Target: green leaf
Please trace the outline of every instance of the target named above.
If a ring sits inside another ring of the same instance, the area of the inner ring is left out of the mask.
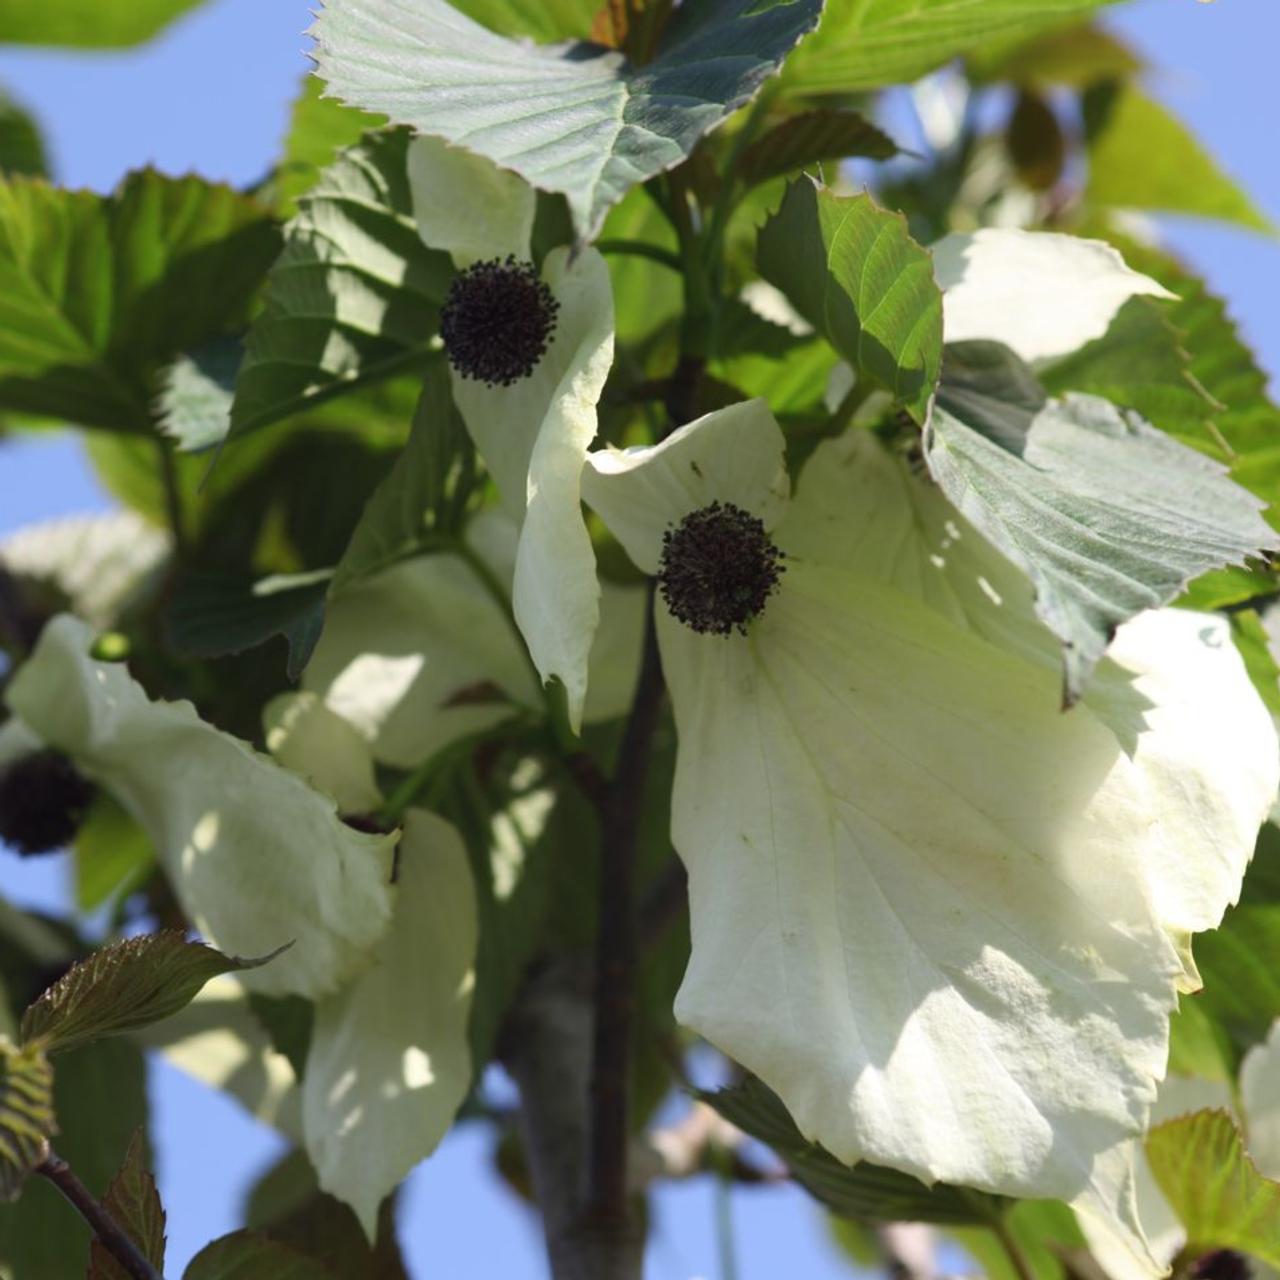
[[[235,382],[243,354],[241,343],[234,337],[220,337],[191,353],[181,355],[161,373],[156,408],[156,424],[161,433],[171,438],[181,452],[195,452],[210,448],[223,440],[228,433]]]
[[[285,213],[294,214],[298,198],[312,188],[323,171],[333,164],[342,150],[357,145],[366,132],[386,124],[385,117],[372,115],[322,96],[323,83],[312,74],[308,74],[294,103],[276,185]]]
[[[53,1107],[53,1072],[42,1045],[30,1044],[19,1048],[6,1041],[0,1041],[0,1202],[11,1202],[17,1199],[29,1174],[47,1155],[49,1141],[57,1130]]]
[[[1145,1142],[1148,1164],[1160,1188],[1187,1233],[1190,1254],[1225,1248],[1241,1251],[1273,1267],[1280,1266],[1280,1185],[1263,1177],[1246,1152],[1234,1119],[1225,1110],[1205,1110],[1171,1120],[1150,1130]]]
[[[1053,365],[1042,374],[1045,388],[1055,395],[1071,390],[1094,394],[1135,411],[1161,429],[1197,447],[1217,450],[1215,416],[1222,407],[1191,374],[1192,356],[1186,345],[1189,336],[1178,327],[1172,308],[1147,297],[1130,298],[1113,319],[1106,333]]]
[[[900,153],[892,139],[857,111],[833,108],[823,108],[802,113],[784,120],[748,146],[738,162],[737,176],[748,185],[754,185],[822,161],[834,161],[849,157],[863,157],[884,161]]]
[[[1182,213],[1231,222],[1264,233],[1274,233],[1276,229],[1190,132],[1168,110],[1132,85],[1097,90],[1086,104],[1089,129],[1089,173],[1086,196],[1094,205]]]
[[[1230,614],[1232,640],[1240,654],[1252,682],[1260,697],[1274,717],[1280,718],[1280,670],[1272,653],[1268,635],[1256,610],[1236,608]]]
[[[124,1159],[132,1135],[147,1122],[146,1065],[140,1048],[125,1040],[111,1040],[60,1055],[54,1078],[54,1108],[59,1127],[57,1151],[94,1195],[101,1197]],[[0,1275],[6,1280],[50,1280],[84,1276],[88,1265],[91,1235],[83,1220],[50,1182],[38,1177],[28,1182],[17,1205],[0,1205]]]
[[[912,81],[956,55],[985,42],[1026,37],[1076,16],[1090,13],[1112,0],[829,0],[818,34],[801,48],[787,66],[784,82],[789,91],[800,94],[832,94]]]
[[[1170,1022],[1170,1043],[1168,1070],[1169,1074],[1199,1077],[1234,1084],[1237,1061],[1236,1054],[1224,1030],[1209,1014],[1197,994],[1179,996],[1179,1005]]]
[[[212,976],[257,967],[271,959],[244,960],[227,956],[206,945],[188,942],[179,930],[139,936],[105,946],[73,966],[24,1012],[21,1029],[24,1045],[38,1045],[50,1052],[59,1052],[104,1037],[135,1030],[165,1018],[185,1007]]]
[[[287,1246],[250,1231],[237,1231],[206,1246],[192,1261],[184,1274],[184,1280],[335,1280],[334,1272],[323,1264],[299,1253]]]
[[[702,135],[750,99],[818,19],[823,0],[790,0],[765,5],[756,0],[709,0],[675,10],[654,60],[635,67],[619,54],[588,43],[536,47],[497,36],[464,16],[443,0],[327,0],[314,29],[320,73],[338,98],[475,151],[524,177],[533,187],[566,195],[580,237],[595,236],[606,214],[634,186],[682,162]]]
[[[755,1077],[748,1077],[739,1086],[697,1095],[744,1132],[771,1147],[787,1163],[794,1178],[838,1215],[866,1222],[913,1221],[952,1224],[986,1223],[998,1218],[1011,1202],[1003,1198],[940,1183],[929,1187],[909,1175],[863,1162],[848,1167],[817,1145],[805,1139],[777,1096]]]
[[[1176,302],[1165,306],[1164,313],[1190,357],[1188,373],[1216,404],[1211,417],[1211,439],[1226,445],[1217,449],[1218,456],[1230,461],[1235,479],[1276,506],[1280,504],[1280,410],[1268,396],[1268,379],[1241,338],[1222,301],[1208,291],[1202,281],[1167,254],[1113,235],[1131,267],[1151,276],[1179,296]],[[1177,432],[1189,443],[1205,447],[1205,434],[1198,429],[1190,433]]]
[[[148,1168],[146,1136],[141,1129],[133,1137],[123,1164],[108,1189],[102,1205],[125,1232],[145,1259],[159,1272],[163,1269],[166,1242],[165,1215],[154,1178]],[[99,1240],[91,1243],[89,1272],[86,1280],[131,1280],[129,1274]]]
[[[40,177],[48,174],[48,162],[44,141],[36,120],[10,96],[0,90],[0,174],[18,174]]]
[[[923,424],[939,373],[942,349],[942,296],[934,280],[931,256],[911,239],[903,215],[882,210],[869,196],[839,197],[803,177],[790,186],[780,208],[759,233],[758,262],[762,275],[785,293],[797,310],[860,374],[870,376],[889,390],[917,421]]]
[[[154,866],[155,852],[151,842],[138,824],[107,792],[98,791],[74,841],[76,906],[83,912],[93,911],[114,895],[127,893],[140,885]]]
[[[1030,1272],[1030,1278],[1013,1264],[1008,1247],[994,1230],[983,1227],[960,1227],[949,1232],[979,1263],[988,1280],[1069,1280],[1089,1274],[1085,1267],[1068,1267],[1064,1255],[1075,1251],[1086,1255],[1086,1242],[1070,1207],[1058,1201],[1018,1201],[1004,1215],[1002,1226],[1004,1234]]]
[[[37,180],[14,178],[0,184],[0,408],[58,418],[80,425],[122,431],[146,431],[152,419],[156,371],[175,355],[243,322],[260,277],[278,249],[278,236],[264,208],[229,188],[191,177],[172,179],[144,170],[129,176],[117,193],[107,197],[55,189]]]
[[[120,47],[134,45],[150,39],[176,18],[197,6],[202,0],[8,0],[0,14],[0,43],[18,43],[89,48]]]
[[[376,1240],[371,1244],[351,1207],[318,1190],[315,1171],[303,1152],[294,1150],[264,1174],[250,1192],[246,1207],[246,1225],[312,1258],[322,1258],[337,1280],[410,1280],[396,1239],[395,1222],[396,1196],[387,1197],[380,1208]]]
[[[330,595],[358,577],[370,575],[422,549],[431,534],[458,534],[474,478],[474,453],[470,438],[453,401],[448,370],[442,358],[430,363],[408,442],[391,471],[371,497],[329,585]]]
[[[285,229],[285,249],[268,277],[264,308],[250,329],[232,411],[232,436],[282,419],[333,396],[410,368],[420,370],[438,326],[439,308],[454,272],[448,256],[425,247],[414,222],[406,169],[407,131],[376,132],[342,154],[300,202],[298,213]]]
[[[989,343],[959,343],[948,348],[948,365],[924,442],[928,467],[948,498],[985,537],[1028,574],[1036,592],[1036,612],[1064,645],[1064,705],[1074,704],[1117,627],[1140,611],[1169,602],[1201,573],[1278,544],[1259,514],[1259,502],[1229,480],[1224,467],[1167,437],[1138,416],[1093,396],[1074,395],[1036,407],[1033,378],[1016,356]]]
[[[180,654],[207,658],[245,652],[280,634],[288,644],[287,674],[296,681],[309,660],[323,628],[325,601],[332,573],[329,569],[255,579],[217,572],[192,573],[179,578],[170,598],[167,613],[169,643]]]

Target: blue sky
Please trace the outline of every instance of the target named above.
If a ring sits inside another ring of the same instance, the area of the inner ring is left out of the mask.
[[[0,83],[43,120],[60,182],[107,191],[128,169],[150,163],[172,174],[190,171],[240,184],[254,181],[271,166],[285,129],[289,104],[304,73],[308,0],[214,0],[147,47],[121,54],[75,54],[0,48]],[[1150,58],[1150,87],[1191,125],[1272,218],[1280,222],[1280,169],[1273,130],[1274,54],[1280,34],[1280,7],[1275,0],[1141,0],[1113,11],[1108,21]],[[472,1126],[458,1131],[412,1178],[402,1208],[406,1252],[415,1277],[501,1275],[507,1280],[541,1280],[547,1274],[534,1221],[488,1173],[489,1147],[485,1131]],[[161,1185],[169,1215],[169,1275],[176,1276],[204,1241],[235,1226],[245,1181],[279,1154],[279,1140],[228,1102],[167,1067],[156,1066],[154,1123]],[[1228,228],[1168,219],[1167,237],[1225,297],[1269,370],[1280,370],[1280,243]],[[800,1192],[785,1188],[733,1193],[733,1219],[740,1280],[766,1280],[781,1274],[828,1280],[853,1274],[827,1241],[820,1217]],[[0,455],[0,533],[32,520],[106,505],[69,437],[5,444]],[[663,1191],[657,1201],[647,1280],[718,1278],[715,1187],[701,1179]],[[11,900],[47,905],[64,900],[64,868],[57,859],[29,864],[0,851],[0,885]]]

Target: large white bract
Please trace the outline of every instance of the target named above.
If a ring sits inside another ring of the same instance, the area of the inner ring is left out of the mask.
[[[572,256],[567,246],[552,250],[541,265],[541,277],[559,306],[552,340],[532,371],[503,387],[453,373],[453,397],[479,452],[492,473],[507,511],[521,525],[512,598],[516,617],[542,680],[560,679],[565,688],[571,725],[580,728],[587,685],[587,663],[599,616],[599,595],[593,550],[580,514],[579,485],[583,462],[597,429],[596,407],[614,357],[614,316],[608,268],[600,254],[590,247]],[[451,147],[436,138],[422,137],[411,143],[408,172],[419,231],[427,245],[450,253],[460,270],[490,258],[529,263],[537,192],[520,178],[476,154]]]
[[[288,945],[271,963],[243,974],[244,985],[263,993],[318,997],[334,990],[366,964],[389,923],[392,909],[391,865],[395,838],[358,832],[340,821],[334,802],[243,742],[202,721],[190,703],[152,701],[122,665],[92,658],[93,630],[68,614],[48,623],[31,657],[15,675],[5,695],[8,706],[36,737],[70,756],[80,770],[108,790],[147,832],[187,916],[210,942],[232,955],[261,956]]]
[[[1142,1130],[1165,1063],[1169,1014],[1178,991],[1196,983],[1186,946],[1190,932],[1214,925],[1233,898],[1280,777],[1274,730],[1220,619],[1164,609],[1126,626],[1080,707],[1061,714],[1056,643],[1034,618],[1027,580],[962,522],[934,487],[857,429],[818,447],[787,504],[783,436],[762,401],[707,415],[653,448],[592,454],[583,493],[643,570],[657,569],[664,531],[717,500],[760,516],[787,558],[779,587],[745,635],[698,635],[658,605],[658,631],[680,739],[673,805],[673,841],[689,869],[694,952],[675,1006],[679,1017],[778,1091],[802,1131],[845,1161],[869,1160],[919,1175],[1017,1196],[1062,1198],[1102,1223],[1149,1263],[1134,1209],[1128,1138]]]

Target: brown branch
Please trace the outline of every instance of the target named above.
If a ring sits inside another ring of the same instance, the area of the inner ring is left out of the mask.
[[[662,870],[640,906],[639,924],[640,944],[642,948],[647,948],[659,942],[686,905],[688,880],[684,865],[674,854],[666,867]]]
[[[51,1150],[34,1171],[52,1183],[79,1213],[103,1245],[134,1280],[163,1280],[162,1276],[142,1254],[134,1243],[106,1209],[89,1191],[66,1163]]]
[[[635,990],[639,940],[635,883],[635,868],[641,809],[653,735],[658,723],[665,690],[651,606],[646,612],[646,630],[640,675],[605,804],[602,820],[591,1109],[588,1218],[597,1225],[625,1225],[628,1217],[628,1181],[627,1160],[630,1141],[630,1077],[635,1014]]]

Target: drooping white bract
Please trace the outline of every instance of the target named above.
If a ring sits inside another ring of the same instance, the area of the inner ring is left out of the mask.
[[[366,739],[379,763],[414,769],[451,742],[494,726],[521,708],[539,713],[542,705],[536,680],[503,608],[462,557],[449,552],[412,558],[344,588],[329,601],[322,634],[302,682]],[[643,629],[644,589],[605,584],[600,589],[600,622],[589,652],[589,682],[582,716],[587,724],[620,716],[628,706],[638,672]],[[510,589],[516,570],[519,526],[501,511],[487,509],[472,520],[464,534],[471,548],[503,589]]]
[[[477,940],[477,916],[471,872],[461,838],[451,825],[426,810],[410,810],[405,816],[398,861],[398,895],[394,920],[371,966],[342,991],[318,1003],[303,1087],[303,1121],[307,1148],[323,1188],[351,1204],[372,1238],[381,1200],[442,1141],[470,1087],[472,1071],[468,1034]]]
[[[16,673],[5,694],[9,707],[41,741],[66,753],[83,773],[108,789],[149,835],[185,912],[209,942],[230,953],[257,957],[292,943],[270,963],[241,976],[247,988],[270,994],[296,993],[313,999],[334,990],[366,964],[390,921],[393,891],[389,880],[395,837],[363,834],[341,823],[332,801],[243,742],[202,721],[189,703],[152,702],[123,665],[96,661],[91,655],[93,631],[68,614],[48,623],[32,655]]]
[[[1161,284],[1129,268],[1117,250],[1104,242],[1067,235],[1007,228],[985,228],[972,233],[952,233],[931,246],[935,277],[944,295],[944,335],[947,343],[983,338],[1003,342],[1028,362],[1047,361],[1070,353],[1104,334],[1119,308],[1133,296],[1174,297]]]
[[[397,891],[392,924],[377,948],[372,963],[339,991],[317,1002],[302,1091],[302,1137],[323,1188],[351,1205],[372,1239],[380,1203],[416,1164],[430,1155],[446,1134],[471,1085],[472,1065],[468,1035],[478,934],[477,901],[471,870],[462,838],[448,822],[428,811],[412,808],[405,817],[397,849]],[[375,810],[381,802],[372,786],[372,759],[368,743],[313,693],[282,694],[264,712],[269,744],[279,760],[328,794],[358,798],[363,809]]]
[[[513,594],[515,616],[543,681],[557,678],[564,684],[572,727],[580,725],[587,684],[587,663],[599,610],[594,554],[580,513],[579,488],[584,457],[597,431],[596,407],[613,359],[614,323],[609,271],[600,253],[589,247],[572,256],[567,246],[552,250],[541,265],[541,278],[559,305],[554,334],[535,368],[509,385],[491,385],[453,372],[453,396],[479,452],[494,477],[507,510],[521,525]],[[411,144],[408,164],[416,221],[426,244],[450,253],[460,270],[491,258],[529,263],[537,192],[521,179],[479,156],[424,136]]]
[[[1174,611],[1155,612],[1122,629],[1116,651],[1076,710],[1060,714],[1056,645],[1032,616],[1030,584],[961,521],[936,490],[859,430],[818,447],[788,505],[781,432],[761,401],[694,421],[654,448],[592,453],[583,493],[644,571],[660,570],[663,532],[717,500],[759,516],[786,557],[779,585],[745,635],[696,634],[658,602],[658,632],[680,740],[673,801],[673,840],[688,868],[694,952],[675,1006],[678,1017],[762,1078],[781,1096],[802,1131],[847,1162],[863,1158],[919,1175],[1022,1197],[1061,1197],[1101,1221],[1150,1267],[1134,1208],[1129,1137],[1141,1131],[1166,1060],[1168,1017],[1178,987],[1195,983],[1184,949],[1188,931],[1215,923],[1233,897],[1278,780],[1275,735],[1220,619]]]

